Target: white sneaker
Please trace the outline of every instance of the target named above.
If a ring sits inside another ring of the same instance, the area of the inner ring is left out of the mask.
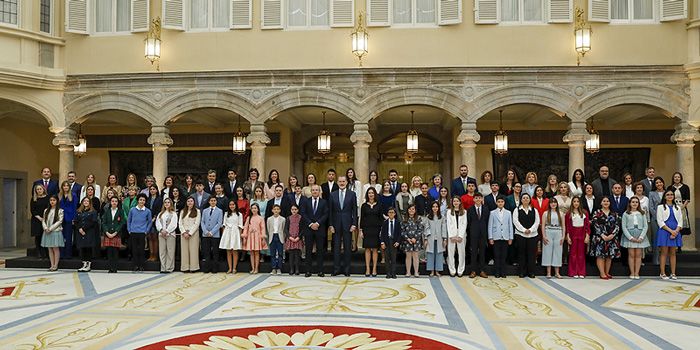
[[[574,277],[573,275],[573,278],[578,279],[579,277],[579,275],[575,275]]]
[[[275,270],[273,269],[270,273],[270,275],[275,275]]]
[[[677,276],[675,274],[671,274],[670,277],[671,280],[677,280]]]
[[[86,266],[83,271],[86,272],[92,271],[91,270],[91,262],[87,262]]]
[[[82,272],[86,271],[87,263],[86,261],[81,262],[83,263],[82,267],[77,270],[78,272]]]
[[[490,266],[494,265],[494,261],[492,258],[490,261],[489,259],[488,265]]]
[[[664,274],[661,274],[660,276],[663,280],[667,280],[670,278]]]

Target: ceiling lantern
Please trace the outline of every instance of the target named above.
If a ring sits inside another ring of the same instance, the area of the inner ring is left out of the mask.
[[[414,111],[410,111],[411,115],[411,129],[408,131],[407,135],[406,148],[406,152],[410,154],[413,153],[417,153],[419,149],[418,131],[414,127]]]
[[[234,134],[233,139],[232,146],[233,154],[237,155],[241,155],[245,154],[246,150],[246,136],[241,130],[241,117],[239,114],[238,119],[238,131]]]
[[[74,154],[79,158],[80,158],[86,154],[87,150],[87,145],[85,136],[82,133],[82,126],[83,125],[79,124],[78,141],[78,145],[74,147]]]
[[[586,139],[585,148],[586,152],[593,154],[598,152],[600,148],[600,136],[598,132],[594,128],[594,121],[592,117],[590,127],[588,132],[589,134],[587,141]]]
[[[326,111],[322,111],[322,116],[323,124],[322,129],[317,138],[317,145],[318,153],[322,154],[326,154],[330,153],[331,149],[331,136],[329,132],[326,128],[325,119]]]
[[[506,133],[503,129],[502,120],[502,114],[503,110],[499,110],[499,129],[496,133],[494,139],[494,150],[496,154],[501,155],[508,153],[508,137]]]

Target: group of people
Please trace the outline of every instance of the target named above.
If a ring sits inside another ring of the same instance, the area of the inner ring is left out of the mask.
[[[72,257],[73,244],[78,248],[83,265],[78,271],[90,271],[92,258],[106,249],[110,272],[117,272],[118,251],[129,245],[134,272],[143,271],[148,249],[150,261],[160,261],[161,273],[174,272],[176,245],[179,236],[181,272],[218,272],[221,250],[225,251],[228,273],[236,273],[246,251],[250,256],[252,274],[258,273],[262,256],[268,254],[273,274],[281,274],[284,264],[289,274],[300,274],[301,259],[305,258],[305,276],[324,276],[323,263],[328,241],[332,242],[333,275],[350,275],[351,255],[360,247],[364,249],[366,276],[376,276],[380,252],[388,278],[396,278],[397,255],[405,255],[406,277],[419,277],[419,264],[424,263],[431,276],[440,276],[446,260],[449,275],[487,278],[486,264],[493,264],[494,277],[505,277],[507,263],[517,264],[519,277],[533,277],[538,273],[537,260],[546,268],[546,276],[561,278],[560,267],[568,262],[568,276],[575,278],[586,277],[586,256],[594,257],[601,279],[610,279],[611,260],[626,252],[631,278],[638,278],[643,256],[649,250],[654,264],[660,264],[660,278],[676,279],[676,250],[682,246],[682,235],[689,234],[688,206],[690,192],[680,173],[674,173],[669,185],[649,166],[643,179],[635,183],[631,174],[625,174],[621,184],[610,178],[608,166],[600,166],[598,178],[587,184],[583,170],[575,170],[570,181],[560,181],[552,174],[542,187],[535,172],[528,172],[521,183],[515,170],[509,170],[499,183],[490,171],[482,172],[479,185],[466,165],[461,165],[458,177],[451,181],[451,194],[438,173],[427,182],[416,176],[401,184],[397,170],[390,170],[385,181],[380,181],[377,171],[370,171],[368,183],[362,184],[351,167],[340,177],[333,168],[326,172],[326,182],[319,184],[314,174],[308,174],[303,185],[294,174],[283,184],[277,170],[271,170],[266,181],[261,180],[257,169],[249,169],[247,181],[240,182],[234,169],[228,171],[223,182],[212,169],[207,174],[206,181],[195,181],[192,176],[186,176],[183,184],[177,185],[173,176],[166,176],[160,189],[151,176],[147,176],[141,189],[134,174],[129,174],[123,186],[110,174],[104,187],[96,184],[94,175],[88,175],[84,184],[77,184],[75,171],[59,184],[51,178],[51,169],[42,169],[42,178],[34,183],[32,201],[32,233],[41,256],[50,258],[50,271],[56,271],[61,257]],[[670,275],[666,276],[666,259],[670,260]]]

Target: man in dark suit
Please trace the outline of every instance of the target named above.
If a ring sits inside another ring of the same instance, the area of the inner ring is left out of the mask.
[[[283,186],[278,184],[276,185],[274,191],[276,196],[267,202],[265,213],[265,222],[267,222],[267,219],[273,215],[272,209],[274,205],[279,205],[281,210],[280,215],[286,218],[289,216],[291,205],[292,204],[288,196],[285,196]]]
[[[649,193],[655,190],[655,184],[654,180],[655,176],[655,168],[653,167],[647,167],[645,171],[646,179],[642,180],[641,183],[643,184],[645,196],[649,197]]]
[[[484,197],[484,204],[488,209],[490,211],[494,211],[497,207],[497,203],[496,203],[499,193],[499,191],[500,187],[498,183],[494,182],[490,184],[491,190],[493,192],[486,194],[482,194]]]
[[[330,197],[332,192],[338,191],[339,187],[336,181],[336,171],[332,168],[327,171],[327,182],[321,185],[322,198],[328,201]]]
[[[235,190],[243,185],[237,181],[237,174],[234,169],[230,169],[227,173],[227,181],[223,185],[224,193],[226,197],[232,200],[239,200]]]
[[[612,186],[612,196],[610,196],[610,200],[611,204],[610,209],[615,212],[621,217],[627,209],[628,204],[629,200],[622,192],[622,187],[618,182]]]
[[[81,192],[82,186],[82,185],[76,182],[76,175],[75,171],[69,171],[67,175],[67,180],[70,186],[73,198],[77,198],[78,199],[78,203],[83,199],[79,198]]]
[[[396,252],[399,246],[401,237],[400,220],[396,216],[396,210],[392,207],[387,211],[388,219],[383,222],[380,234],[381,247],[385,255],[385,259],[386,278],[396,279]]]
[[[210,195],[214,195],[215,194],[215,190],[216,180],[217,174],[215,170],[209,170],[207,176],[207,182],[204,187],[204,191]]]
[[[452,180],[452,195],[460,197],[467,193],[467,183],[473,183],[476,188],[477,184],[476,179],[468,176],[469,171],[468,166],[463,164],[459,168],[460,176]]]
[[[605,195],[610,196],[612,193],[612,189],[613,185],[617,183],[615,180],[609,177],[609,168],[604,165],[599,168],[599,178],[594,180],[591,184],[592,184],[594,191],[594,196],[597,198],[601,198]]]
[[[400,188],[401,184],[398,181],[398,174],[397,170],[393,169],[392,168],[389,172],[390,191],[394,196],[398,193],[400,192]]]
[[[57,195],[59,190],[58,181],[51,179],[52,174],[50,168],[46,167],[42,169],[41,178],[37,180],[33,183],[34,186],[39,185],[43,186],[48,196]]]
[[[327,230],[326,232],[329,208],[326,200],[321,197],[321,189],[319,185],[313,185],[311,189],[312,196],[306,200],[302,202],[301,214],[308,224],[305,230],[304,236],[306,263],[306,272],[305,277],[310,277],[312,273],[312,258],[314,242],[316,246],[316,258],[319,277],[324,277],[323,268],[323,259],[326,246]]]
[[[474,205],[468,209],[467,214],[468,229],[471,257],[471,269],[470,278],[475,278],[478,270],[480,277],[484,278],[488,277],[485,271],[485,255],[487,247],[488,235],[488,226],[490,210],[483,204],[483,198],[482,194],[478,192],[474,194]]]
[[[331,193],[330,202],[330,221],[329,225],[333,238],[334,270],[333,275],[339,275],[342,271],[345,276],[350,276],[351,246],[352,244],[352,232],[357,228],[357,199],[355,193],[347,189],[347,180],[345,176],[338,177],[339,190]],[[343,248],[342,261],[341,260],[341,244]]]

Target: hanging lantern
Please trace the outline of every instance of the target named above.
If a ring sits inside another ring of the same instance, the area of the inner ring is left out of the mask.
[[[411,115],[411,129],[408,131],[407,136],[407,141],[406,152],[409,153],[417,153],[419,149],[418,134],[417,130],[415,130],[414,125],[414,111],[410,111]]]
[[[584,19],[584,11],[580,8],[576,8],[576,12],[575,29],[574,31],[575,35],[575,49],[577,53],[577,65],[580,65],[580,58],[585,56],[586,53],[591,50],[591,36],[592,32],[591,27]]]
[[[593,154],[598,152],[600,148],[600,137],[599,133],[595,130],[593,125],[594,123],[593,119],[591,119],[591,126],[590,126],[588,139],[586,140],[585,147],[586,152]]]
[[[356,26],[351,34],[352,52],[354,55],[358,57],[359,62],[359,66],[362,67],[362,57],[368,53],[368,34],[364,24],[363,12],[359,12],[358,21]]]
[[[74,147],[74,154],[79,158],[80,158],[85,155],[87,150],[87,146],[86,139],[82,133],[82,127],[80,123],[79,125],[78,141],[78,145]]]
[[[234,134],[233,139],[232,147],[234,155],[241,155],[245,154],[246,150],[246,136],[241,130],[241,117],[239,114],[238,119],[238,131]]]
[[[326,154],[330,153],[331,149],[331,136],[326,127],[325,121],[326,111],[323,111],[322,114],[323,123],[323,127],[317,138],[317,145],[318,153],[322,154]]]
[[[153,65],[156,61],[158,63],[161,56],[161,27],[160,18],[155,18],[152,22],[150,27],[146,39],[144,40],[145,52],[145,56]],[[160,71],[159,70],[159,62],[156,66],[156,70]]]
[[[502,114],[503,110],[499,110],[499,129],[496,133],[494,139],[494,150],[496,154],[501,155],[508,153],[508,137],[506,133],[503,129],[502,122]]]

